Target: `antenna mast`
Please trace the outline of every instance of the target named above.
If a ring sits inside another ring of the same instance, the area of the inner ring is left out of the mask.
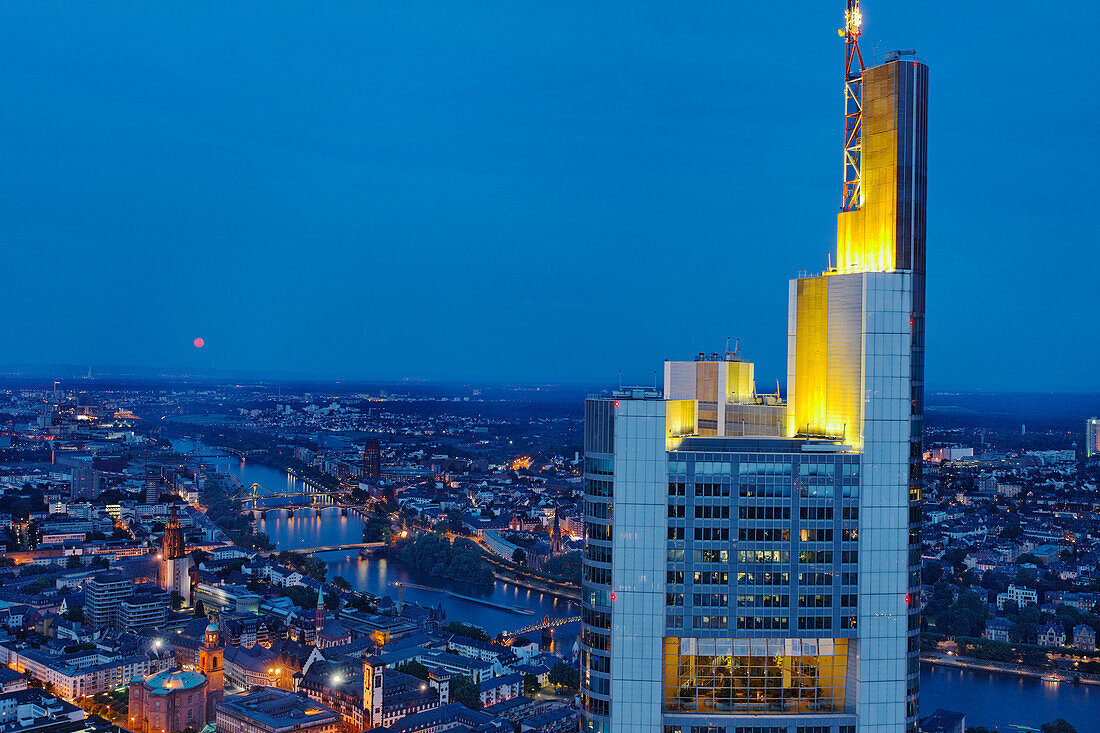
[[[841,211],[851,211],[859,209],[862,203],[861,180],[862,114],[862,87],[864,64],[857,40],[861,34],[863,18],[859,6],[859,0],[846,0],[845,26],[837,32],[846,40],[844,163],[844,181]]]

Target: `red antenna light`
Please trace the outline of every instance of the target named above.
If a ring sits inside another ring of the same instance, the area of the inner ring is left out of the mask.
[[[617,408],[619,405],[619,401],[617,400],[615,400],[613,404],[613,406]]]

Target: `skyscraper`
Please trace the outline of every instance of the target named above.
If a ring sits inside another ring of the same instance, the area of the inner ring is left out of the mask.
[[[1100,455],[1100,418],[1089,418],[1086,422],[1086,439],[1085,452],[1086,458],[1090,458],[1096,455]]]
[[[367,439],[365,443],[362,456],[363,462],[363,479],[370,481],[378,481],[381,477],[381,449],[380,442],[376,439]]]
[[[734,733],[739,730],[899,733],[916,730],[918,671],[919,508],[922,448],[927,67],[910,52],[891,52],[883,64],[864,70],[858,48],[859,8],[850,0],[844,34],[847,43],[844,199],[838,219],[836,264],[818,276],[794,278],[789,285],[787,398],[756,394],[752,364],[731,353],[666,364],[664,390],[628,389],[585,402],[585,549],[581,671],[584,730]]]

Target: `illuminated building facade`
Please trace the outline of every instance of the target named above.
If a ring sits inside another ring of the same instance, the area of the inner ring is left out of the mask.
[[[848,66],[860,117],[846,126],[846,159],[853,159],[838,225],[836,265],[820,275],[789,282],[787,399],[755,393],[753,366],[735,354],[665,364],[665,389],[626,389],[585,402],[585,545],[581,653],[582,730],[603,733],[634,731],[733,733],[738,730],[829,733],[903,733],[917,730],[919,602],[919,509],[922,445],[927,67],[909,52],[893,52],[880,67]]]
[[[1100,455],[1100,418],[1089,418],[1086,423],[1086,449],[1085,447],[1086,458],[1092,458],[1093,456]]]
[[[183,605],[189,605],[191,601],[191,586],[189,572],[192,560],[186,553],[184,538],[175,504],[170,511],[170,516],[162,537],[162,544],[160,556],[160,587],[171,595],[177,593]]]

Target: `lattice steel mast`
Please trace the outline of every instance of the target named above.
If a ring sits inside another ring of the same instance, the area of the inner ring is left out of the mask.
[[[860,208],[862,203],[861,182],[862,106],[862,81],[864,65],[858,42],[861,33],[862,17],[858,0],[846,0],[845,25],[839,32],[844,38],[846,47],[844,156],[844,179],[842,203],[842,211],[852,211]]]

